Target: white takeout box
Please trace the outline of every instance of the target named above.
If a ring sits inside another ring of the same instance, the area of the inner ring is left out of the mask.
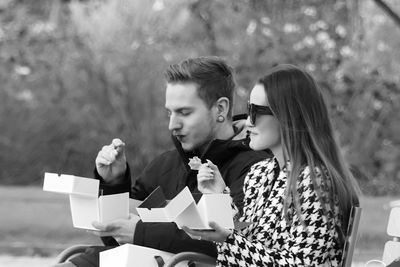
[[[387,228],[387,234],[395,238],[400,238],[400,207],[395,206],[397,207],[392,208],[392,209],[389,216]],[[383,262],[387,265],[388,265],[398,258],[400,257],[400,242],[396,241],[387,241],[385,244],[384,248],[383,257]]]
[[[45,172],[44,179],[43,190],[45,191],[69,194],[79,195],[83,196],[96,197],[98,196],[99,188],[99,180],[71,175],[61,174],[60,176],[56,173],[49,173]]]
[[[43,190],[46,191],[60,193],[69,195],[72,220],[74,227],[93,230],[99,230],[92,226],[92,222],[96,221],[104,223],[117,219],[127,219],[129,216],[129,192],[124,193],[99,196],[99,181],[94,179],[62,174],[60,175],[53,173],[45,173],[44,179]]]
[[[157,267],[159,266],[155,257],[161,257],[164,262],[167,262],[174,254],[159,250],[130,244],[125,244],[112,249],[100,252],[100,267],[116,267],[114,266],[123,267]],[[174,266],[181,267],[188,267],[187,262],[181,262]]]
[[[234,228],[231,204],[231,197],[227,194],[192,194],[186,186],[174,199],[167,201],[160,187],[157,187],[143,202],[140,206],[137,207],[138,214],[143,222],[175,222],[179,228],[186,226],[193,229],[211,229],[208,224],[211,221],[215,222],[225,228],[232,229]]]

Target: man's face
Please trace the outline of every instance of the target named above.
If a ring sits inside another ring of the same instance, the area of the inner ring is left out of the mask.
[[[216,108],[209,109],[204,101],[198,96],[197,89],[197,85],[194,83],[168,83],[166,90],[166,101],[165,106],[169,115],[169,129],[182,145],[183,149],[186,151],[190,151],[198,148],[215,138],[216,120]]]

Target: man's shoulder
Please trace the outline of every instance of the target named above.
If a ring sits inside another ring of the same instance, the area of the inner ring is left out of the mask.
[[[235,164],[239,163],[244,164],[253,164],[263,159],[272,157],[272,154],[270,150],[266,150],[258,151],[253,150],[249,147],[247,139],[241,139],[237,140],[231,140],[226,143],[225,150],[223,153],[230,153],[231,162]]]
[[[234,160],[236,162],[248,163],[253,164],[262,160],[264,160],[272,157],[272,153],[268,150],[257,151],[251,150],[243,150],[241,151],[235,155]]]

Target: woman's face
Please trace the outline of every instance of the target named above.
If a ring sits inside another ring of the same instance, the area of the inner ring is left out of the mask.
[[[246,124],[250,133],[250,147],[254,150],[263,150],[268,148],[275,154],[278,149],[281,150],[281,146],[280,125],[277,119],[272,115],[257,114],[256,121],[254,125],[250,122],[249,116],[247,119]],[[261,106],[269,106],[267,96],[263,84],[256,84],[252,90],[250,96],[249,104],[255,104]]]

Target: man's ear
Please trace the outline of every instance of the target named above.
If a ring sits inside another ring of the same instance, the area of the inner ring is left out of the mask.
[[[227,119],[230,107],[230,102],[228,98],[226,97],[222,97],[217,100],[215,105],[217,109],[217,115],[220,116],[220,115]]]

